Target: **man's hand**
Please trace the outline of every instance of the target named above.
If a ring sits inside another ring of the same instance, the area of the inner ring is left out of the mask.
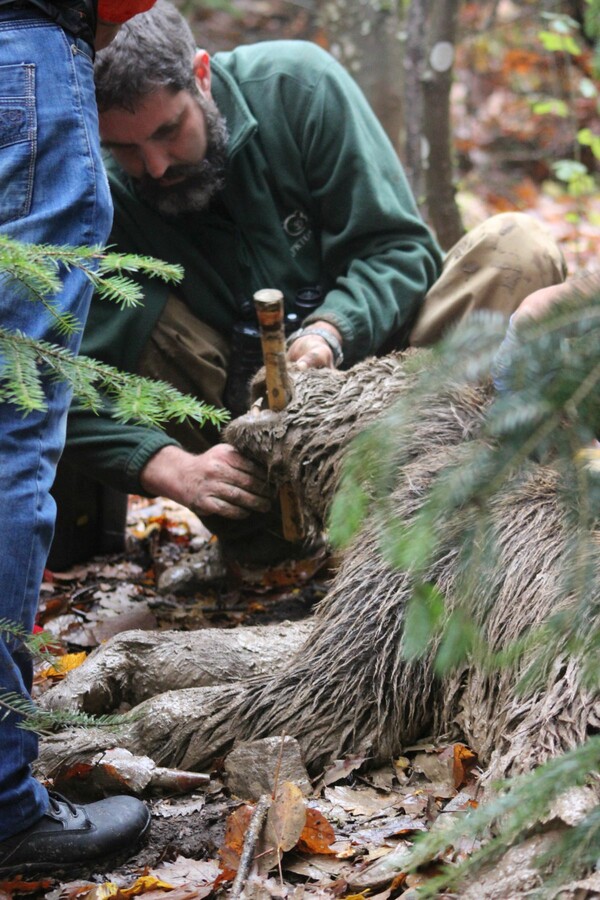
[[[114,24],[109,22],[99,21],[97,25],[95,39],[94,43],[96,52],[105,48],[111,42],[118,32],[120,28],[120,24]]]
[[[316,334],[308,333],[293,341],[287,352],[287,359],[291,362],[295,363],[298,369],[303,370],[310,368],[335,368],[335,363],[333,351],[324,338]],[[328,332],[342,345],[342,337],[337,328],[328,322],[319,321],[310,323],[307,328],[318,328]]]
[[[254,463],[242,456],[230,444],[220,444],[199,455],[193,455],[178,447],[170,445],[163,448],[151,458],[142,471],[140,479],[143,487],[148,493],[167,497],[187,507],[200,517],[212,515],[219,515],[231,519],[244,519],[252,512],[267,512],[270,508],[265,473]]]
[[[573,282],[565,282],[537,290],[525,297],[512,315],[512,321],[515,322],[519,319],[528,317],[536,319],[541,317],[553,303],[559,300],[564,296],[573,292]]]

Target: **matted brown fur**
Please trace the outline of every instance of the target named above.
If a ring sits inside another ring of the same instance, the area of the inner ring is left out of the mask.
[[[553,666],[544,689],[529,697],[514,690],[522,671],[507,670],[488,675],[471,666],[442,682],[433,675],[431,658],[409,664],[401,656],[404,614],[411,590],[411,576],[387,565],[379,550],[377,528],[368,520],[352,546],[346,550],[331,590],[316,612],[316,626],[307,643],[279,674],[249,684],[227,709],[222,725],[212,719],[216,743],[234,734],[238,739],[285,733],[298,737],[311,768],[349,752],[362,752],[379,759],[390,757],[424,734],[460,733],[497,774],[526,769],[584,740],[587,730],[600,724],[600,698],[586,695],[578,681],[578,661],[560,657]],[[295,398],[286,411],[262,422],[245,418],[230,425],[225,438],[272,469],[276,480],[292,481],[313,528],[320,527],[329,506],[349,440],[409,389],[415,376],[405,373],[405,356],[399,355],[363,362],[348,372],[308,372],[295,378]],[[550,467],[533,463],[492,502],[499,553],[488,576],[497,588],[492,607],[484,590],[472,613],[494,649],[502,649],[558,608],[563,555],[570,531],[557,497],[557,475]],[[455,388],[450,384],[444,394],[431,397],[420,411],[418,427],[403,435],[405,464],[400,467],[392,497],[395,514],[406,523],[419,508],[434,477],[459,453],[464,442],[475,439],[491,395],[490,385]],[[426,577],[438,585],[452,608],[457,571],[458,540],[449,532],[442,551]]]
[[[309,768],[316,773],[327,760],[358,752],[377,760],[394,757],[408,744],[423,736],[459,735],[471,745],[493,776],[525,770],[583,741],[587,733],[600,727],[600,697],[588,694],[581,685],[579,661],[558,650],[544,685],[534,695],[523,695],[516,688],[525,665],[489,674],[472,664],[440,682],[433,672],[432,656],[408,663],[401,654],[406,607],[412,591],[411,575],[388,565],[379,550],[379,528],[370,518],[345,553],[329,592],[316,611],[313,629],[303,646],[278,671],[226,685],[171,690],[137,705],[132,722],[113,735],[86,732],[84,746],[76,746],[65,761],[65,736],[44,740],[40,760],[46,774],[82,754],[119,745],[149,755],[162,764],[202,769],[240,740],[284,733],[300,740]],[[284,412],[242,417],[227,428],[225,438],[270,469],[274,482],[291,481],[298,493],[311,532],[322,529],[351,439],[403,397],[409,397],[420,369],[428,365],[428,351],[415,351],[363,362],[347,372],[310,371],[294,375],[294,398]],[[566,603],[560,580],[570,560],[567,549],[577,530],[559,501],[559,478],[553,467],[531,462],[509,480],[492,501],[491,515],[497,552],[490,555],[488,575],[471,602],[472,619],[481,626],[494,651],[504,648]],[[394,514],[407,523],[422,506],[433,479],[478,440],[492,392],[489,384],[456,387],[450,379],[444,390],[423,400],[409,427],[392,432],[402,447],[390,497]],[[450,609],[457,601],[461,540],[450,521],[440,550],[425,576],[442,590]],[[600,586],[600,552],[593,551],[594,584]]]

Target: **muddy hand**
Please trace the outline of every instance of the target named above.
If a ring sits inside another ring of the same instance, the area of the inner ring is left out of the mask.
[[[252,512],[267,512],[270,508],[270,503],[266,472],[261,466],[244,456],[231,445],[224,443],[211,448],[203,454],[195,455],[174,446],[165,446],[146,465],[141,476],[141,484],[148,493],[168,497],[186,506],[200,517],[218,515],[233,519],[244,519]]]

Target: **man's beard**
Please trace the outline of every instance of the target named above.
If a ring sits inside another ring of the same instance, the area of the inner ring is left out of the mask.
[[[160,181],[147,175],[136,181],[136,189],[140,197],[165,216],[175,216],[187,212],[196,212],[206,209],[214,195],[225,186],[225,170],[229,135],[225,120],[212,99],[198,93],[194,98],[204,113],[206,125],[207,149],[204,159],[200,163],[175,165],[169,168],[162,177],[166,179],[173,178],[184,178],[181,182],[171,185],[161,185]]]

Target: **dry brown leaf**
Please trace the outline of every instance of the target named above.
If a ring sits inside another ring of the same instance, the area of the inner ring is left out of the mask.
[[[259,872],[266,872],[278,865],[283,853],[295,847],[304,829],[307,815],[306,802],[300,788],[292,782],[283,782],[279,787],[268,811],[263,840],[257,858]]]
[[[173,862],[162,862],[156,869],[150,870],[147,874],[161,879],[177,887],[184,887],[190,884],[198,886],[212,885],[219,874],[219,863],[217,859],[200,860],[192,859],[179,855]]]
[[[333,828],[322,813],[316,809],[309,807],[306,811],[306,822],[297,844],[297,850],[306,853],[312,853],[326,855],[335,855],[335,850],[331,849],[331,845],[335,840],[335,834]]]
[[[237,871],[246,833],[254,810],[254,806],[244,805],[237,809],[228,817],[224,842],[218,853],[221,864],[221,871],[224,879],[228,880],[232,879]]]
[[[460,743],[455,743],[453,750],[453,770],[454,786],[456,790],[463,786],[467,781],[469,775],[477,764],[478,760],[477,754],[464,744]]]
[[[350,756],[343,759],[334,760],[332,764],[326,768],[322,778],[322,783],[324,787],[346,778],[354,771],[359,768],[364,764],[366,757],[362,756]]]
[[[204,885],[187,884],[171,890],[157,889],[142,892],[145,900],[177,900],[203,900],[211,895],[214,889],[214,884]],[[114,900],[128,900],[130,895],[120,891],[114,896]]]
[[[376,790],[369,788],[354,789],[341,785],[331,788],[326,788],[324,794],[326,799],[334,805],[339,805],[345,810],[360,816],[370,816],[383,810],[402,805],[402,797],[398,794],[388,794],[384,796]]]
[[[86,895],[96,886],[92,883],[85,881],[79,880],[60,884],[60,900],[85,900]],[[55,891],[44,895],[51,898],[55,897]]]
[[[404,868],[408,861],[410,851],[407,843],[401,842],[382,857],[361,871],[351,875],[349,879],[349,885],[355,890],[364,892],[368,889],[372,890],[388,887],[398,876],[405,876]]]

